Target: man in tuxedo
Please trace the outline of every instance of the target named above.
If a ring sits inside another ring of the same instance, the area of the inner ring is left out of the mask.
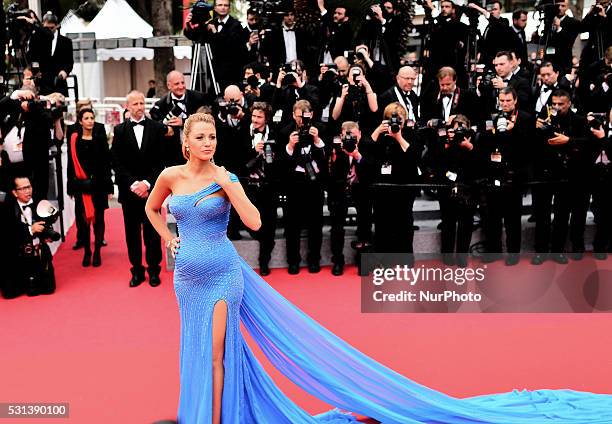
[[[244,32],[241,23],[230,15],[230,0],[215,0],[214,5],[215,18],[211,21],[193,22],[191,13],[187,16],[184,31],[184,35],[192,41],[210,44],[213,60],[214,73],[221,90],[231,84],[238,84],[241,79],[241,69],[247,54],[246,46],[244,42]]]
[[[281,26],[272,29],[269,35],[266,35],[264,43],[265,56],[267,57],[271,67],[275,70],[286,63],[289,63],[299,59],[303,61],[307,59],[307,34],[302,30],[296,27],[295,10],[289,10],[284,14]]]
[[[584,18],[581,23],[582,31],[588,31],[589,35],[587,43],[582,51],[580,59],[580,67],[581,71],[585,70],[599,59],[601,59],[601,52],[612,45],[612,3],[608,0],[599,0],[597,3],[592,5],[591,9]]]
[[[385,1],[380,4],[375,4],[371,6],[361,27],[358,38],[360,42],[367,45],[371,54],[372,60],[388,66],[393,71],[397,70],[399,65],[398,45],[402,28],[399,21],[396,17],[395,3],[391,1]]]
[[[521,59],[521,63],[524,64],[528,63],[527,48],[527,43],[525,31],[528,17],[526,10],[521,9],[513,12],[512,17],[513,22],[508,35],[512,43],[512,48],[509,50],[516,52],[517,56]]]
[[[518,98],[518,108],[528,110],[531,106],[531,87],[529,81],[521,76],[517,73],[513,73],[513,68],[512,53],[505,51],[497,53],[493,62],[497,76],[493,78],[491,86],[485,87],[481,85],[479,80],[477,84],[479,93],[487,105],[486,110],[490,113],[498,108],[498,94],[500,89],[510,86],[517,92]]]
[[[482,118],[482,107],[475,93],[462,89],[457,86],[457,75],[454,69],[450,67],[443,67],[437,72],[438,87],[422,97],[421,110],[421,116],[423,120],[427,121],[431,119],[441,119],[444,123],[449,123],[454,115],[461,114],[467,116],[470,120],[472,124],[477,124]]]
[[[40,294],[52,294],[56,287],[54,271],[52,263],[52,255],[44,237],[45,225],[36,212],[38,202],[32,198],[33,188],[29,177],[18,174],[12,178],[12,201],[10,200],[0,203],[0,209],[2,222],[3,246],[2,252],[3,258],[10,267],[4,273],[0,287],[3,297],[8,298],[15,298],[24,293],[30,296],[36,296]]]
[[[145,117],[144,94],[133,90],[127,96],[127,109],[131,117],[115,127],[111,151],[119,194],[118,200],[122,206],[129,261],[132,266],[131,271],[132,277],[129,283],[130,287],[136,287],[145,280],[145,269],[142,264],[142,242],[143,236],[146,250],[146,259],[149,283],[153,288],[161,283],[160,277],[162,253],[160,237],[154,229],[145,215],[144,207],[148,196],[164,166],[164,147],[166,132],[164,125]]]
[[[307,71],[304,67],[304,62],[297,60],[290,63],[291,72],[286,72],[280,69],[277,79],[276,88],[274,92],[272,107],[274,111],[283,110],[281,122],[286,123],[290,121],[294,104],[299,100],[307,100],[318,117],[320,110],[320,104],[319,91],[318,87],[309,83]]]
[[[166,82],[169,93],[157,101],[150,111],[150,115],[153,120],[160,122],[172,128],[172,136],[166,142],[166,158],[168,166],[176,165],[185,163],[181,147],[181,134],[185,120],[207,102],[204,94],[196,91],[186,89],[184,76],[181,72],[174,70],[167,74]]]
[[[547,118],[547,106],[552,108],[552,98],[551,93],[559,89],[562,89],[569,92],[571,89],[571,84],[564,76],[560,77],[558,68],[552,62],[544,62],[540,67],[539,72],[540,78],[533,96],[535,103],[534,108],[536,117],[544,119]]]
[[[474,3],[469,3],[468,7],[478,10],[487,19],[488,23],[480,39],[480,63],[484,64],[487,68],[492,68],[492,62],[497,52],[504,50],[510,50],[512,46],[509,36],[509,21],[501,16],[502,7],[501,2],[497,0],[487,4],[487,8],[485,9]]]
[[[352,30],[350,26],[347,6],[340,5],[336,6],[332,15],[327,11],[324,5],[324,0],[317,0],[321,16],[321,26],[320,30],[321,34],[321,49],[318,56],[319,63],[332,63],[333,59],[344,54],[344,52],[351,49],[352,43]]]
[[[408,66],[403,66],[398,71],[396,78],[396,84],[378,97],[378,103],[379,111],[383,111],[388,104],[395,102],[399,102],[408,112],[408,120],[415,122],[419,120],[419,99],[415,92],[412,89],[417,78],[417,74],[415,70]]]
[[[48,13],[43,16],[42,27],[35,25],[29,44],[30,46],[28,53],[30,63],[35,62],[39,63],[41,75],[40,94],[45,95],[54,92],[59,92],[66,96],[68,95],[68,91],[66,79],[72,70],[73,66],[73,54],[72,41],[66,37],[59,34],[59,21],[56,15]]]
[[[569,73],[572,67],[572,49],[575,41],[580,32],[582,32],[581,23],[576,19],[566,15],[568,7],[567,0],[559,2],[554,2],[557,9],[557,14],[553,19],[552,28],[544,31],[550,30],[550,36],[548,40],[548,47],[544,58],[556,64],[563,74]]]
[[[248,58],[247,62],[256,62],[260,60],[261,46],[265,33],[266,32],[261,31],[261,26],[260,17],[258,11],[253,8],[248,8],[246,16],[246,22],[243,26],[243,31]]]

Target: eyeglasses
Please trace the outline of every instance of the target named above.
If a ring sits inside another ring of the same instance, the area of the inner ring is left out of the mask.
[[[16,191],[18,191],[31,190],[32,188],[31,184],[26,186],[20,187],[15,188]]]

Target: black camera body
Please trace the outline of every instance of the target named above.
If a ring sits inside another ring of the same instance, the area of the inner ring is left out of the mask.
[[[397,112],[393,112],[388,122],[391,132],[395,134],[395,133],[399,133],[401,129],[402,119],[398,114]]]
[[[486,89],[491,90],[493,87],[493,82],[492,84],[493,79],[497,77],[497,75],[495,71],[491,69],[488,69],[482,76],[482,78],[480,82],[480,88],[482,89]]]
[[[351,153],[355,151],[357,147],[357,140],[356,136],[351,133],[347,133],[342,139],[342,147],[346,152]]]
[[[590,129],[598,129],[603,127],[607,117],[605,113],[590,113],[593,118],[592,120],[588,120],[587,123]]]
[[[53,241],[58,241],[61,237],[61,235],[53,229],[53,225],[59,217],[60,211],[47,200],[43,200],[38,203],[36,210],[36,213],[41,221],[43,222],[44,229],[39,233],[35,235],[41,240],[45,240],[49,239]]]
[[[210,12],[213,10],[213,6],[204,1],[200,0],[195,3],[191,9],[192,18],[192,22],[197,24],[209,20],[210,16]]]
[[[545,139],[549,139],[555,137],[555,132],[559,132],[560,130],[557,117],[552,115],[550,118],[550,122],[543,122],[539,130],[540,135]]]
[[[454,136],[451,141],[450,136],[448,140],[454,144],[458,145],[464,141],[464,139],[474,137],[475,133],[474,130],[468,127],[461,125],[459,127],[453,130],[454,134]]]
[[[226,101],[222,99],[218,101],[218,103],[219,109],[222,115],[228,115],[228,114],[233,117],[237,116],[240,112],[242,108],[241,107],[235,100]]]

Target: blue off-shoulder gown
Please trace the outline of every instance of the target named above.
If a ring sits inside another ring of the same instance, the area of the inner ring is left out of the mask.
[[[180,364],[180,394],[178,420],[180,424],[209,424],[212,419],[212,315],[215,304],[220,301],[226,302],[228,310],[224,362],[225,373],[222,400],[222,424],[278,423],[297,424],[331,423],[338,424],[355,421],[348,411],[369,416],[383,423],[478,423],[519,424],[572,423],[577,424],[612,423],[612,396],[565,390],[515,391],[508,393],[457,399],[418,384],[382,365],[358,351],[311,319],[275,291],[242,260],[226,236],[226,229],[231,205],[227,199],[217,193],[222,188],[214,183],[192,194],[172,196],[170,206],[176,219],[181,239],[180,251],[176,257],[174,281],[181,319]],[[274,366],[295,383],[311,394],[338,408],[317,416],[310,416],[280,391],[258,362],[242,336],[240,329],[241,322]],[[232,173],[231,179],[236,183],[237,179]]]

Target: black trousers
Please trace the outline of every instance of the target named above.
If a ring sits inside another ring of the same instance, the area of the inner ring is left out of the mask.
[[[589,209],[591,196],[591,184],[587,181],[577,181],[579,182],[570,183],[569,188],[571,199],[571,207],[570,211],[571,215],[570,221],[569,234],[571,244],[572,252],[584,253],[585,249],[585,244],[584,237],[587,214]]]
[[[75,203],[75,218],[77,230],[77,239],[84,245],[85,251],[91,251],[91,239],[90,224],[86,221],[84,203],[81,195],[77,193],[74,197]],[[102,246],[102,242],[104,238],[105,227],[104,214],[106,209],[99,207],[95,207],[94,222],[93,221],[94,243],[94,248],[98,249]]]
[[[142,249],[143,237],[146,251],[145,256],[149,274],[152,275],[158,275],[161,269],[160,265],[162,257],[161,238],[152,226],[145,214],[144,207],[147,199],[131,199],[122,203],[125,233],[129,259],[132,266],[131,271],[136,274],[144,274],[144,268],[142,264]]]
[[[532,192],[535,217],[536,221],[535,234],[535,249],[537,253],[563,253],[567,237],[569,220],[571,209],[571,194],[569,188],[568,183],[553,183],[549,184],[543,184],[534,186]],[[551,213],[554,213],[554,219],[551,220]]]
[[[449,189],[439,190],[439,201],[442,220],[441,231],[441,251],[443,254],[448,253],[457,253],[468,254],[470,246],[473,228],[473,220],[477,205],[473,202],[462,202],[451,196]]]
[[[252,232],[254,238],[258,239],[259,245],[259,263],[267,265],[271,258],[271,254],[275,244],[275,234],[277,223],[278,191],[276,187],[270,184],[264,183],[260,185],[247,185],[247,195],[257,208],[259,210],[262,224],[260,229],[256,232]]]
[[[596,231],[593,243],[594,252],[603,253],[612,251],[612,196],[610,192],[610,187],[612,181],[602,181],[596,183],[592,192],[593,198],[593,203],[597,205],[596,222]]]
[[[516,187],[505,187],[498,190],[490,190],[484,193],[485,202],[484,223],[484,227],[486,240],[487,252],[492,253],[502,253],[502,220],[506,235],[506,249],[508,253],[519,253],[521,245],[521,223],[522,193],[520,189]]]
[[[349,201],[344,182],[330,184],[328,195],[328,206],[331,218],[331,240],[332,262],[335,264],[344,264],[345,260],[343,252],[345,236],[345,230],[344,228],[348,211]],[[361,242],[372,242],[372,205],[368,191],[368,187],[357,183],[350,188],[350,196],[353,202],[357,212],[357,240]]]
[[[285,222],[286,228],[286,245],[287,261],[289,265],[297,265],[301,262],[300,247],[300,238],[302,229],[306,227],[308,234],[308,247],[307,262],[317,264],[320,260],[320,253],[322,242],[323,208],[324,197],[322,184],[318,182],[294,182],[288,184],[286,192],[287,201],[285,210],[286,212]]]
[[[395,187],[377,187],[369,192],[373,195],[374,219],[375,226],[374,241],[374,251],[382,253],[413,253],[413,246],[414,232],[413,225],[414,221],[413,216],[413,206],[416,195],[415,190],[411,188]]]

